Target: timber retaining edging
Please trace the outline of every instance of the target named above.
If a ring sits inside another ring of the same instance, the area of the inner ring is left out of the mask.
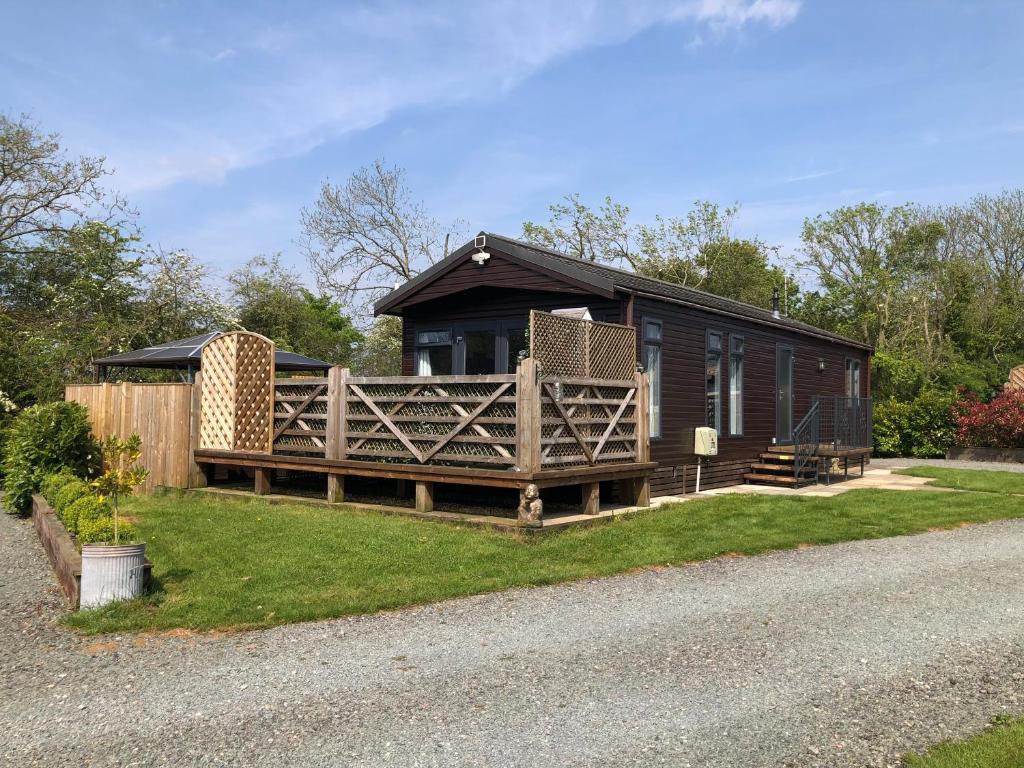
[[[32,518],[34,527],[46,552],[59,584],[73,609],[79,606],[81,572],[81,556],[67,531],[53,510],[41,495],[32,494]]]

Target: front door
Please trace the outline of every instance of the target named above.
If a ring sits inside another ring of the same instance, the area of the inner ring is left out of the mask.
[[[793,351],[791,346],[779,345],[777,349],[777,386],[776,407],[777,425],[776,435],[778,443],[787,443],[792,440],[793,422],[793,391],[794,387],[793,376]]]

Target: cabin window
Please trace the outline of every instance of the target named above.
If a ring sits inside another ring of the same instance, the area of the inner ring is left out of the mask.
[[[722,356],[722,333],[717,331],[708,331],[706,339],[706,425],[716,430],[716,432],[721,432],[721,378]]]
[[[847,397],[859,397],[861,392],[860,369],[860,361],[852,358],[846,358],[845,392]]]
[[[662,335],[663,328],[661,320],[656,320],[644,318],[642,323],[643,331],[643,364],[649,378],[649,429],[651,438],[661,437],[661,423]]]
[[[730,336],[729,379],[729,432],[731,436],[741,436],[743,432],[743,374],[744,338],[739,336]]]
[[[429,330],[417,332],[416,341],[416,374],[422,376],[450,375],[452,371],[452,362],[453,358],[451,340],[452,336],[450,328],[445,330]]]
[[[529,349],[527,331],[526,327],[506,328],[507,356],[507,365],[506,372],[513,373],[516,371],[519,361],[520,352],[526,352],[528,355]]]

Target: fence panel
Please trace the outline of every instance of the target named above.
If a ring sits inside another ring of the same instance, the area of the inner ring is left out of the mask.
[[[102,440],[112,434],[125,439],[133,433],[139,433],[142,443],[141,464],[150,470],[142,490],[147,492],[158,486],[182,488],[188,487],[191,463],[189,455],[192,385],[183,383],[168,383],[148,384],[122,383],[72,386],[66,387],[64,399],[81,403],[88,408],[90,424],[96,438]]]
[[[206,345],[202,353],[202,416],[199,446],[208,449],[269,452],[273,444],[274,380],[274,343],[258,334],[239,331],[223,334]]]
[[[538,362],[544,377],[591,377],[597,379],[632,380],[636,368],[636,342],[635,329],[617,324],[597,322],[534,310],[530,314],[530,356]]]
[[[353,377],[345,379],[343,453],[347,459],[391,463],[406,463],[463,466],[512,467],[517,464],[516,407],[516,374],[486,376],[406,377]]]
[[[541,465],[547,468],[633,462],[643,459],[643,433],[638,422],[638,384],[642,377],[634,377],[628,380],[609,380],[590,378],[567,378],[554,381],[542,381],[540,386],[541,408]]]

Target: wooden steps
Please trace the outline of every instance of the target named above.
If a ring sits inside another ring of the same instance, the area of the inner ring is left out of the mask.
[[[743,475],[744,482],[789,487],[798,487],[808,484],[816,483],[821,459],[815,456],[802,468],[798,477],[794,468],[795,458],[793,446],[771,446],[759,455],[760,461],[754,463],[750,466],[751,471]]]

